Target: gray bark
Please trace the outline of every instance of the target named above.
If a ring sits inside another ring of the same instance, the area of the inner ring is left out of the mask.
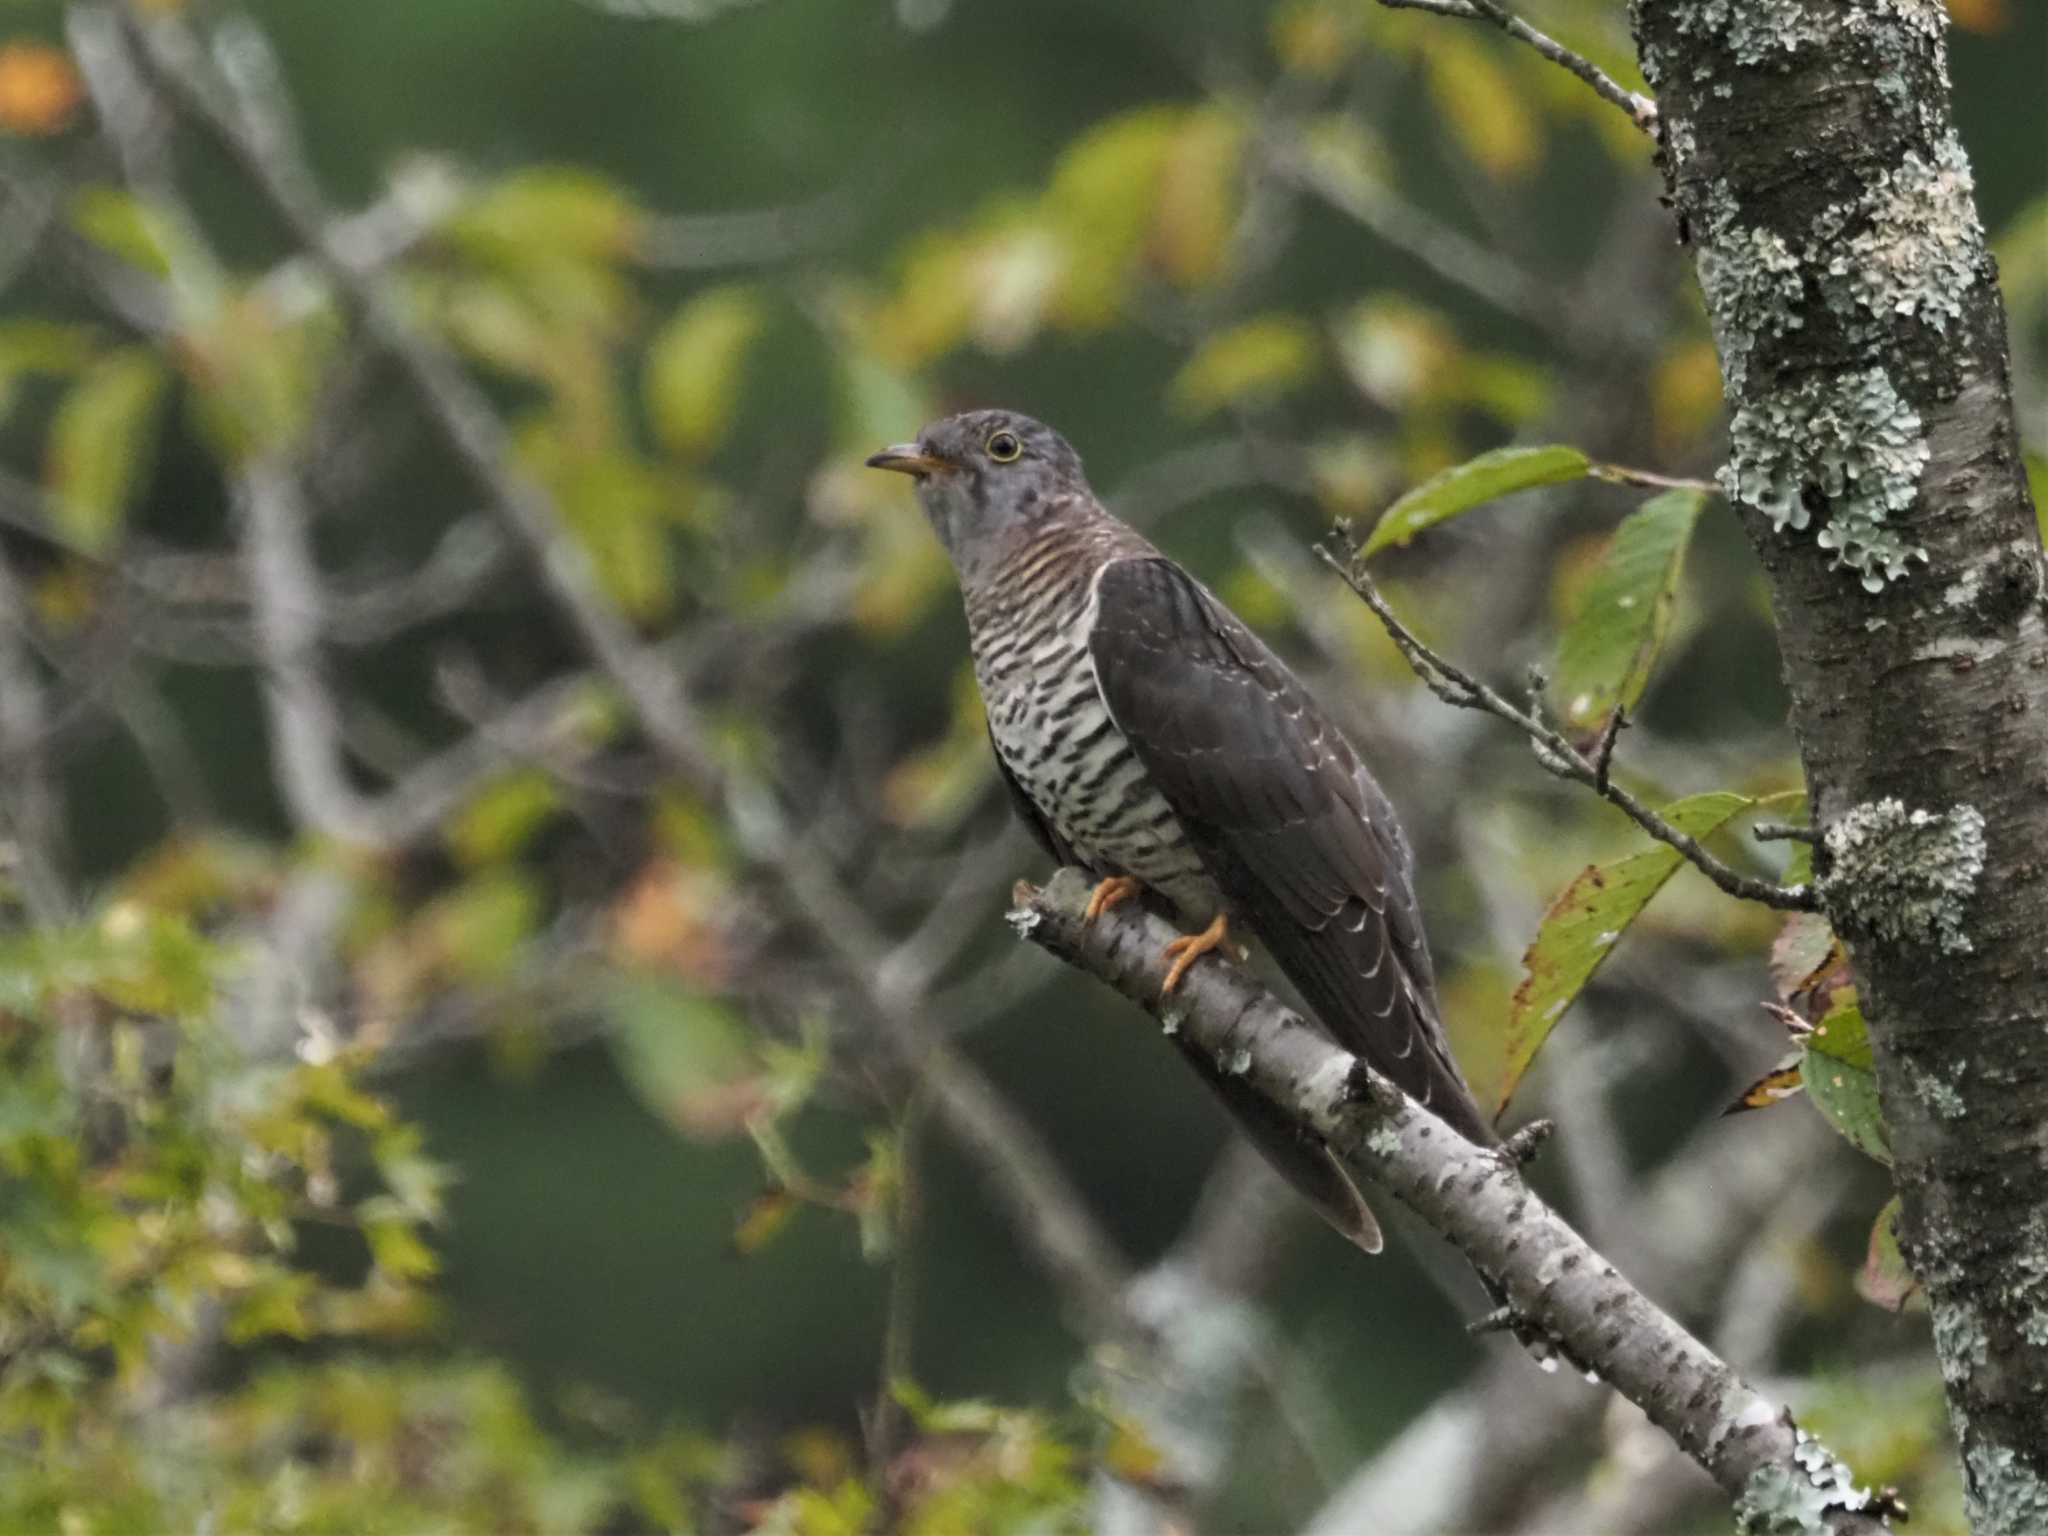
[[[1873,1533],[1883,1529],[1884,1501],[1855,1486],[1849,1469],[1794,1422],[1786,1407],[1761,1393],[1646,1296],[1527,1188],[1517,1168],[1497,1149],[1476,1148],[1281,1004],[1246,971],[1212,959],[1192,969],[1173,998],[1161,998],[1174,929],[1162,918],[1127,905],[1084,923],[1090,883],[1078,870],[1064,870],[1041,892],[1022,887],[1012,920],[1024,936],[1109,983],[1154,1013],[1177,1046],[1242,1081],[1456,1246],[1507,1299],[1516,1317],[1633,1402],[1712,1476],[1730,1498],[1746,1530]]]
[[[1663,170],[1682,236],[1692,242],[1734,414],[1727,484],[1769,579],[1815,825],[1823,831],[1821,886],[1827,912],[1852,951],[1905,1211],[1904,1251],[1925,1289],[1978,1532],[2048,1531],[2048,742],[2048,644],[2040,537],[2018,456],[2003,311],[1952,119],[1941,0],[1631,0],[1641,63],[1660,101]]]

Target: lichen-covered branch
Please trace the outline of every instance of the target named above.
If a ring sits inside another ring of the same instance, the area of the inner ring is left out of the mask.
[[[1851,950],[1905,1211],[1901,1248],[1927,1292],[1975,1530],[2003,1534],[2048,1530],[2048,1049],[2048,641],[2041,542],[2019,455],[2002,308],[1952,107],[1940,0],[1633,0],[1639,60],[1661,104],[1661,163],[1680,236],[1692,242],[1732,412],[1730,461],[1722,476],[1770,583],[1793,719],[1808,780],[1822,905]]]
[[[1069,869],[1040,891],[1022,887],[1012,921],[1024,936],[1144,1005],[1183,1052],[1199,1053],[1244,1082],[1455,1245],[1527,1324],[1555,1338],[1569,1356],[1634,1402],[1717,1481],[1752,1530],[1871,1533],[1885,1528],[1883,1499],[1855,1486],[1846,1466],[1640,1291],[1529,1190],[1511,1160],[1465,1141],[1282,1005],[1242,968],[1214,959],[1194,967],[1172,999],[1161,998],[1173,929],[1162,918],[1127,906],[1085,923],[1089,882]]]

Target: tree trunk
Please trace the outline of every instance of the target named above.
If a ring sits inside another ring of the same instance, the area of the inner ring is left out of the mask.
[[[1931,1300],[1934,1334],[1978,1532],[2048,1531],[2048,648],[2041,541],[2019,458],[2002,307],[1951,114],[1942,0],[1631,0],[1640,60],[1660,103],[1663,173],[1708,301],[1733,416],[1727,485],[1768,576],[1812,805],[1826,910],[1851,949],[1904,1204],[1903,1250]]]

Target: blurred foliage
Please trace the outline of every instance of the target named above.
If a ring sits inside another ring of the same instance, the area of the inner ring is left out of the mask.
[[[1057,1303],[936,1137],[824,953],[774,912],[764,845],[780,811],[822,825],[798,855],[845,872],[879,928],[990,934],[1014,873],[942,553],[903,487],[859,460],[954,403],[1036,403],[1087,451],[1094,475],[1351,711],[1418,838],[1454,1042],[1484,1094],[1553,1092],[1539,1046],[1567,1026],[1629,1074],[1612,1105],[1636,1173],[1783,1046],[1753,1009],[1767,995],[1793,1050],[1745,1099],[1805,1098],[1864,1152],[1885,1146],[1854,998],[1826,929],[1740,908],[1505,742],[1449,728],[1371,618],[1302,548],[1353,524],[1403,618],[1502,675],[1533,664],[1575,740],[1628,713],[1628,783],[1734,862],[1800,881],[1811,860],[1744,846],[1753,819],[1797,818],[1766,613],[1720,509],[1691,488],[1650,495],[1617,464],[1703,476],[1719,453],[1719,381],[1703,315],[1660,221],[1642,138],[1573,79],[1489,30],[1355,0],[1010,8],[988,1],[631,7],[546,0],[259,8],[317,165],[361,218],[395,306],[480,380],[599,588],[700,694],[714,756],[756,794],[716,804],[668,780],[531,575],[474,525],[476,496],[336,292],[197,133],[130,183],[85,96],[56,5],[0,7],[0,188],[50,232],[0,240],[0,432],[7,557],[55,721],[8,769],[60,785],[61,912],[18,858],[0,961],[0,1519],[5,1530],[1057,1532],[1088,1530],[1090,1482],[1158,1483],[1163,1453],[1079,1373]],[[1136,1254],[1172,1237],[1218,1134],[1193,1088],[1087,990],[1011,991],[1004,938],[964,941],[932,991]],[[294,823],[256,679],[236,473],[254,461],[297,464],[333,628],[322,643],[359,792],[489,733],[504,700],[554,687],[548,721],[402,846],[355,846]],[[1919,1528],[1954,1529],[1958,1497],[1924,1338],[1872,1333],[1910,1298],[1887,1210],[1814,1256],[1794,1318],[1816,1424],[1869,1478],[1909,1488]],[[1272,1305],[1306,1339],[1339,1471],[1450,1383],[1474,1350],[1418,1268],[1390,1257],[1369,1280],[1319,1248],[1288,1259]],[[1958,102],[2005,281],[2031,447],[2048,385],[2048,163],[2012,101],[2038,86],[2042,15],[1998,0],[1956,0]],[[1271,1406],[1210,1511],[1219,1527],[1299,1524],[1333,1457]],[[1638,87],[1619,6],[1560,0],[1532,8],[1563,40]],[[923,1270],[913,1365],[879,1366],[911,1264]],[[342,914],[320,962],[281,950],[323,900]],[[1856,1362],[1911,1345],[1910,1375],[1873,1384]],[[904,1423],[881,1455],[858,1439],[892,1412]]]

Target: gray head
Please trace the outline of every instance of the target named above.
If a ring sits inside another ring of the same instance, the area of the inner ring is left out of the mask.
[[[915,441],[891,446],[867,458],[868,466],[912,475],[923,508],[958,569],[965,575],[995,555],[1017,534],[1049,516],[1094,504],[1078,454],[1056,431],[1020,413],[996,409],[962,413],[940,419],[923,428]]]

